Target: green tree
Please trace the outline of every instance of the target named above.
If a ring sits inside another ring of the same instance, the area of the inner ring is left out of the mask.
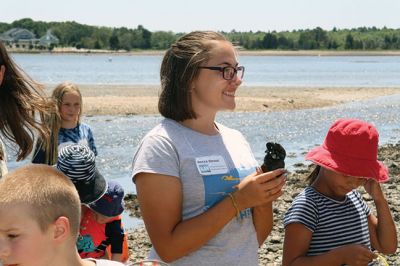
[[[346,37],[345,44],[345,49],[354,49],[354,40],[353,36],[349,33]]]
[[[110,49],[114,50],[118,50],[120,48],[119,43],[119,39],[118,37],[114,32],[113,35],[110,37],[109,42]]]
[[[278,46],[278,39],[276,35],[271,33],[266,33],[264,37],[262,43],[262,47],[265,49],[276,49]]]
[[[160,31],[156,31],[158,32],[153,32],[151,36],[151,40],[150,47],[153,49],[157,49],[159,50],[164,49],[168,49],[173,42],[175,42],[176,38],[176,36],[174,33],[170,32]]]

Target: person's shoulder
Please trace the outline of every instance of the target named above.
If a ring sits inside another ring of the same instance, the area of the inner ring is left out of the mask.
[[[312,206],[316,206],[317,202],[321,200],[321,197],[319,193],[315,191],[314,187],[308,186],[306,188],[297,195],[293,201],[293,203],[307,205]]]
[[[217,127],[219,131],[234,132],[238,132],[240,131],[231,128],[225,125],[215,121],[215,123],[214,121],[216,127]]]
[[[352,201],[356,201],[363,202],[364,200],[360,192],[355,189],[353,190],[347,194],[348,199],[350,199]]]
[[[158,124],[151,129],[144,137],[144,139],[150,138],[161,139],[169,139],[174,137],[174,136],[179,134],[178,132],[182,129],[182,125],[181,125],[177,122],[173,120],[165,118]]]
[[[90,130],[91,128],[88,124],[81,122],[80,121],[77,125],[77,127],[82,129],[86,129]]]
[[[222,135],[229,136],[235,136],[244,138],[243,134],[238,130],[236,129],[234,129],[224,125],[217,122],[215,122],[216,125],[219,131]]]

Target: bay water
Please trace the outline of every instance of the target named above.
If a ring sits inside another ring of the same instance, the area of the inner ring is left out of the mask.
[[[244,85],[251,86],[309,86],[316,87],[320,86],[337,87],[347,86],[358,87],[378,87],[387,86],[394,87],[400,85],[400,56],[243,56],[239,57],[240,65],[245,66]],[[79,84],[105,84],[128,85],[159,85],[159,72],[162,55],[115,55],[91,54],[12,54],[15,61],[33,78],[44,84],[56,84],[67,80]]]
[[[257,160],[262,163],[266,141],[280,142],[288,152],[286,163],[288,170],[292,170],[295,163],[304,162],[304,153],[317,144],[321,144],[331,123],[336,119],[343,117],[363,119],[376,125],[380,133],[380,144],[395,143],[400,140],[400,94],[365,101],[348,103],[331,107],[302,110],[271,112],[223,112],[217,115],[218,122],[241,131],[249,142]],[[371,57],[342,57],[242,56],[240,61],[246,68],[244,85],[253,86],[368,87],[378,87],[383,86],[396,87],[400,86],[400,57],[375,56]],[[162,56],[128,56],[86,55],[14,54],[14,59],[32,77],[45,84],[54,84],[67,80],[81,84],[159,85],[158,74]],[[159,115],[136,115],[132,116],[99,116],[83,117],[83,121],[92,127],[99,154],[96,162],[100,170],[106,178],[114,179],[123,184],[125,191],[135,193],[135,187],[131,180],[131,165],[133,154],[141,138],[162,119]],[[124,214],[124,222],[127,229],[141,224],[141,220],[131,218]],[[28,162],[29,158],[21,162],[15,162],[15,157],[9,152],[9,168],[13,169]]]

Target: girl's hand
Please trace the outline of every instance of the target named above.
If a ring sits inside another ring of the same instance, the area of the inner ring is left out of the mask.
[[[239,208],[240,210],[257,206],[266,204],[275,200],[282,195],[282,188],[285,183],[286,179],[285,174],[286,170],[282,169],[278,169],[270,172],[263,173],[258,170],[254,173],[248,176],[241,181],[237,187],[239,189],[234,194]]]
[[[344,263],[350,266],[367,266],[369,262],[371,262],[375,257],[376,259],[377,255],[373,253],[373,252],[363,245],[359,244],[350,244],[352,245],[347,245],[340,248],[338,249],[342,249],[342,254],[344,259]]]
[[[384,195],[381,189],[380,185],[376,180],[372,179],[369,179],[365,182],[364,187],[364,188],[369,195],[371,196],[374,201],[377,200],[383,199],[384,197]]]

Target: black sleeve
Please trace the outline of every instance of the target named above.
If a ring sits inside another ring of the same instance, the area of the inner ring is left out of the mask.
[[[45,152],[42,148],[41,142],[39,141],[38,141],[35,147],[35,149],[33,153],[32,159],[32,163],[37,164],[45,164]]]
[[[116,220],[106,224],[105,230],[105,234],[111,245],[111,253],[117,253],[122,254],[123,252],[124,230],[121,225],[121,220]]]

